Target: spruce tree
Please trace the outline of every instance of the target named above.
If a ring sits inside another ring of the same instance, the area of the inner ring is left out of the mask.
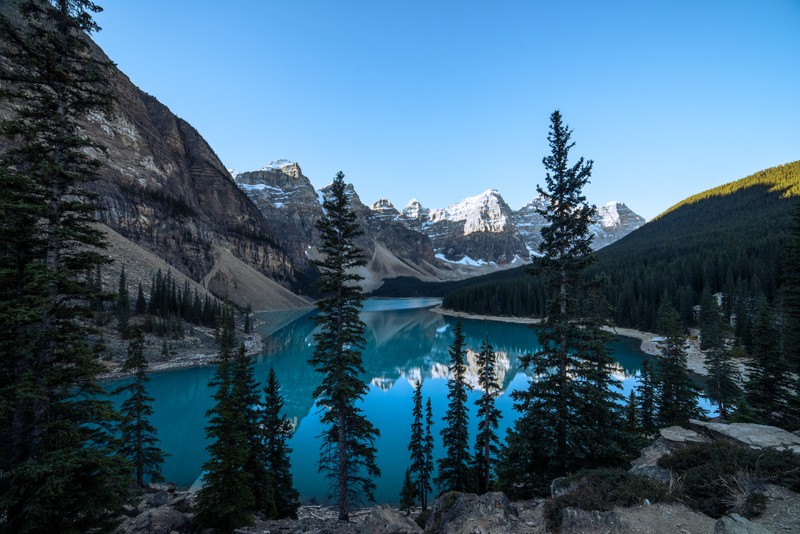
[[[753,347],[750,361],[748,363],[748,379],[745,384],[746,400],[754,416],[765,424],[783,427],[790,427],[797,421],[793,403],[793,379],[788,361],[781,352],[779,329],[774,314],[764,298],[758,300],[756,315],[753,326]]]
[[[615,403],[620,394],[609,388],[619,386],[611,376],[611,364],[606,347],[607,337],[600,328],[601,301],[597,300],[589,306],[582,317],[578,304],[580,275],[594,259],[591,249],[592,234],[588,230],[597,209],[587,203],[582,191],[591,176],[592,162],[581,159],[569,165],[572,131],[563,123],[559,111],[552,113],[548,137],[551,153],[543,159],[546,187],[536,186],[546,206],[537,212],[545,219],[535,272],[545,281],[549,297],[546,307],[546,317],[537,331],[541,347],[537,352],[523,356],[520,367],[531,370],[539,378],[530,382],[528,389],[514,392],[515,408],[522,413],[509,432],[498,469],[501,486],[516,498],[542,492],[553,478],[592,464],[614,458],[617,453],[616,441],[627,446],[629,441],[624,433],[619,407]]]
[[[246,354],[244,345],[240,344],[231,365],[231,399],[233,410],[242,415],[242,429],[247,449],[247,457],[244,468],[249,477],[249,484],[254,500],[254,506],[253,511],[262,513],[265,517],[274,517],[276,513],[276,508],[273,479],[266,462],[267,454],[260,414],[257,408],[261,399],[255,378],[252,358]]]
[[[369,389],[361,377],[364,373],[361,352],[365,344],[365,325],[359,315],[363,299],[360,282],[363,278],[354,270],[366,264],[366,257],[354,242],[362,233],[350,204],[343,173],[338,172],[323,203],[325,214],[316,226],[320,233],[319,259],[314,262],[320,272],[318,283],[322,297],[317,303],[319,313],[314,319],[320,329],[315,335],[316,347],[309,362],[322,376],[322,383],[312,392],[318,404],[326,407],[321,419],[326,428],[322,436],[319,470],[327,474],[336,497],[340,521],[348,521],[351,503],[361,497],[374,501],[375,478],[381,475],[375,460],[376,451],[374,443],[380,433],[366,418],[357,403]]]
[[[422,383],[418,380],[414,389],[412,415],[411,436],[408,448],[410,455],[411,464],[409,468],[410,475],[414,483],[415,493],[420,498],[420,504],[423,509],[427,509],[427,494],[431,490],[430,483],[430,476],[426,471],[426,446],[423,425]]]
[[[500,410],[496,408],[495,402],[499,392],[496,373],[496,355],[492,346],[487,339],[483,341],[477,361],[478,367],[478,384],[482,391],[481,396],[475,401],[478,408],[478,428],[475,445],[475,460],[477,480],[476,487],[478,494],[484,494],[492,489],[492,481],[493,467],[498,451],[499,440],[497,434],[497,429],[499,421],[502,417]]]
[[[688,424],[689,419],[702,417],[703,412],[698,405],[699,388],[692,383],[687,369],[686,340],[678,313],[672,306],[668,297],[664,295],[659,310],[659,332],[664,338],[658,344],[661,354],[655,370],[656,386],[656,422],[659,427]]]
[[[125,271],[125,267],[123,264],[120,274],[118,285],[118,290],[116,306],[117,308],[117,328],[120,334],[124,337],[127,335],[128,325],[130,313],[129,296]]]
[[[784,329],[783,327],[784,348],[787,360],[792,371],[799,378],[795,385],[795,389],[800,395],[800,204],[795,209],[793,216],[793,222],[790,239],[783,260],[783,283],[781,287],[781,294],[783,305]]]
[[[408,467],[406,470],[404,479],[400,494],[400,498],[399,509],[409,515],[412,508],[415,506],[416,502],[417,491],[416,486],[412,480],[410,470]]]
[[[424,452],[424,459],[423,478],[425,482],[422,486],[423,490],[422,495],[420,496],[422,511],[426,511],[428,504],[428,495],[432,490],[431,483],[434,467],[434,460],[433,456],[434,446],[434,440],[432,431],[433,427],[433,415],[430,397],[426,399],[425,419]]]
[[[136,315],[141,315],[147,312],[147,305],[142,284],[139,282],[137,290],[137,297],[134,310]]]
[[[716,301],[713,298],[705,301],[706,309],[702,310],[704,320],[701,335],[706,347],[705,360],[704,365],[707,372],[706,385],[706,391],[709,398],[718,406],[719,416],[723,419],[727,419],[730,411],[740,392],[734,378],[737,371],[723,337],[721,311]]]
[[[154,399],[147,394],[146,383],[150,380],[147,374],[148,363],[144,353],[144,337],[140,328],[133,328],[132,340],[128,346],[128,356],[123,366],[123,372],[135,372],[133,382],[114,391],[115,395],[126,392],[130,395],[121,406],[122,421],[120,426],[121,452],[133,465],[136,484],[141,488],[146,487],[145,478],[154,483],[162,481],[161,468],[166,455],[157,445],[158,441],[156,429],[150,424],[149,419],[153,413],[151,404]]]
[[[284,399],[280,391],[280,385],[274,369],[270,369],[264,389],[264,397],[262,409],[261,427],[264,433],[264,448],[266,455],[264,462],[272,478],[273,490],[275,505],[275,518],[296,518],[299,505],[299,492],[294,488],[291,470],[290,456],[292,449],[287,445],[293,434],[293,429],[289,420],[283,415]]]
[[[226,309],[220,321],[221,325],[217,333],[219,352],[216,371],[208,387],[213,390],[214,406],[207,411],[206,435],[210,442],[206,448],[210,458],[203,464],[203,485],[197,495],[195,506],[195,524],[199,529],[214,528],[228,532],[252,522],[252,513],[256,507],[256,499],[252,490],[251,477],[247,470],[247,465],[251,455],[247,433],[247,414],[241,411],[233,392],[235,337],[232,314]]]
[[[446,452],[444,457],[438,460],[438,474],[436,478],[436,483],[441,493],[452,491],[467,492],[471,490],[472,486],[470,465],[472,460],[469,451],[468,418],[467,393],[469,387],[466,381],[466,373],[464,339],[461,320],[459,318],[454,331],[454,339],[449,350],[450,360],[448,386],[448,409],[444,418],[445,426],[441,432],[442,442]]]
[[[104,245],[103,233],[92,224],[95,208],[84,184],[94,177],[100,163],[92,156],[99,148],[82,133],[81,124],[87,113],[109,113],[112,103],[107,77],[109,63],[94,56],[86,35],[99,29],[91,16],[101,8],[86,0],[63,0],[55,3],[23,0],[17,3],[4,2],[0,16],[0,31],[3,35],[0,53],[0,98],[11,104],[11,113],[0,120],[0,130],[7,148],[0,161],[3,213],[0,260],[0,344],[0,530],[11,532],[110,531],[118,523],[129,492],[130,465],[118,452],[113,427],[118,416],[96,381],[103,368],[97,358],[100,350],[90,329],[94,304],[102,301],[90,278],[105,260],[99,251]]]
[[[642,367],[635,388],[639,427],[644,435],[648,437],[654,436],[658,429],[656,417],[656,381],[654,376],[653,365],[650,359],[646,357],[642,362]]]

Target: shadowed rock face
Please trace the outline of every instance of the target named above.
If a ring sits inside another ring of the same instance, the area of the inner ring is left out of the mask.
[[[225,249],[267,277],[293,290],[302,287],[291,259],[276,243],[273,230],[255,206],[236,185],[210,146],[191,125],[176,116],[155,98],[141,91],[119,70],[112,68],[109,74],[116,103],[111,114],[90,113],[82,122],[83,133],[106,149],[105,153],[94,151],[93,155],[102,162],[97,180],[89,183],[86,188],[98,194],[98,219],[122,235],[154,253],[196,281],[202,280],[214,267],[216,250]],[[9,102],[0,103],[0,115],[14,116]],[[3,2],[0,8],[5,14],[14,7],[8,2]],[[93,54],[108,59],[98,47],[93,46]],[[5,149],[7,140],[0,138],[0,151]],[[0,36],[0,47],[5,46]]]

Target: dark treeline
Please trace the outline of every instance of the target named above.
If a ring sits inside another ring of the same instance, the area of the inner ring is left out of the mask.
[[[792,214],[798,204],[796,198],[785,196],[800,184],[800,161],[774,168],[698,196],[696,202],[690,199],[616,243],[597,252],[598,262],[584,272],[584,280],[592,280],[601,272],[610,278],[606,296],[614,309],[614,323],[620,326],[654,330],[660,298],[666,293],[674,303],[684,323],[693,321],[693,306],[698,305],[704,291],[725,293],[723,313],[745,317],[753,314],[758,297],[763,295],[770,303],[776,303],[784,275],[782,264],[790,235]],[[444,296],[444,307],[473,313],[499,315],[543,315],[546,295],[540,280],[528,275],[529,268],[521,268],[451,285],[418,285],[415,293]],[[383,292],[391,292],[393,286],[389,283]]]

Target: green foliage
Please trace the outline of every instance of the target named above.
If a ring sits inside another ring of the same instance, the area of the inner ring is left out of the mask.
[[[706,352],[704,364],[707,372],[706,385],[706,392],[709,398],[717,404],[720,417],[726,419],[730,410],[734,403],[740,396],[740,391],[735,381],[736,367],[726,346],[722,331],[721,309],[713,298],[701,301],[703,321],[701,335],[701,340],[705,347]]]
[[[409,515],[411,510],[416,504],[417,491],[415,483],[411,479],[410,469],[406,469],[405,475],[400,494],[400,498],[399,509],[406,512],[406,515]]]
[[[755,450],[721,442],[714,442],[690,446],[659,459],[659,465],[675,470],[683,482],[678,497],[691,507],[715,518],[731,513],[737,506],[740,513],[750,516],[758,515],[764,499],[758,495],[766,483],[781,485],[796,491],[800,490],[800,456],[787,451]]]
[[[654,435],[658,429],[656,421],[656,380],[654,376],[653,367],[650,357],[642,359],[642,368],[637,379],[637,384],[635,388],[638,418],[638,425],[644,435],[648,437]]]
[[[299,492],[294,488],[291,470],[290,456],[292,449],[287,445],[293,434],[292,426],[289,420],[282,414],[284,399],[280,392],[280,386],[275,371],[271,367],[264,390],[264,398],[260,423],[261,428],[264,434],[264,450],[266,454],[264,462],[268,471],[271,475],[275,505],[275,518],[296,518],[299,505]]]
[[[598,469],[580,472],[568,478],[564,483],[572,489],[567,493],[547,501],[544,513],[547,527],[556,533],[560,529],[563,508],[574,508],[592,511],[608,511],[618,507],[629,507],[642,504],[646,499],[651,503],[664,502],[668,501],[667,489],[665,485],[650,478],[633,474],[621,469]]]
[[[725,314],[737,313],[742,324],[748,304],[762,292],[771,303],[776,298],[781,281],[786,280],[800,288],[800,279],[784,260],[784,252],[793,235],[791,219],[798,206],[797,197],[783,193],[800,189],[800,161],[769,169],[698,196],[690,203],[681,203],[623,239],[597,252],[598,262],[586,270],[583,280],[592,280],[600,272],[610,277],[605,296],[614,307],[613,321],[616,325],[652,331],[657,323],[656,311],[664,291],[677,306],[682,321],[686,324],[692,322],[692,306],[699,303],[704,287],[712,293],[720,291],[726,293]],[[389,296],[419,295],[444,296],[444,308],[480,314],[525,316],[544,316],[546,299],[544,280],[528,276],[528,268],[518,268],[452,283],[423,283],[405,279],[387,280],[379,292]]]
[[[252,513],[256,508],[256,499],[247,467],[251,457],[250,440],[247,431],[249,406],[242,406],[239,401],[242,396],[234,394],[234,375],[237,365],[234,361],[235,339],[232,316],[226,312],[221,319],[221,327],[218,333],[219,355],[217,367],[209,386],[213,391],[214,406],[207,411],[208,424],[206,428],[206,435],[210,442],[207,448],[210,457],[203,465],[203,486],[197,494],[195,524],[199,529],[214,528],[228,532],[252,522]],[[237,389],[241,390],[241,383]]]
[[[107,75],[108,62],[93,55],[86,34],[98,29],[91,16],[100,9],[86,0],[64,0],[58,3],[25,1],[5,6],[4,14],[19,10],[19,18],[0,16],[0,58],[0,96],[11,111],[0,120],[5,149],[0,160],[0,324],[0,530],[11,532],[46,532],[113,531],[129,496],[130,464],[118,453],[114,430],[118,416],[96,381],[102,367],[91,323],[104,297],[92,278],[106,260],[102,257],[103,234],[93,225],[95,206],[84,185],[94,177],[100,163],[92,156],[101,149],[84,136],[80,124],[87,113],[106,113],[112,108]]]
[[[464,339],[461,320],[457,321],[454,333],[454,339],[449,350],[450,360],[448,386],[448,409],[444,418],[445,426],[441,431],[442,443],[446,451],[444,456],[438,460],[438,473],[436,480],[440,493],[453,492],[467,492],[471,490],[472,485],[470,464],[472,460],[469,451],[467,392],[469,386],[465,381],[466,373]]]
[[[596,210],[587,204],[582,189],[591,174],[591,161],[584,163],[582,158],[572,166],[568,165],[571,131],[562,124],[558,111],[552,114],[549,136],[551,155],[545,158],[547,191],[537,186],[537,190],[548,206],[539,212],[549,223],[542,231],[541,258],[537,259],[536,271],[545,282],[549,298],[546,308],[546,318],[538,332],[541,348],[536,353],[523,356],[520,366],[531,370],[538,378],[530,382],[527,390],[512,392],[515,408],[522,413],[508,434],[498,470],[501,488],[512,493],[512,498],[529,497],[542,492],[550,480],[581,468],[614,465],[623,461],[630,451],[632,437],[625,430],[619,382],[612,377],[613,363],[608,350],[609,335],[601,329],[610,307],[602,294],[604,279],[595,279],[589,284],[581,284],[581,274],[593,260],[589,227]]]
[[[796,379],[792,377],[790,363],[781,351],[780,334],[775,316],[763,298],[758,303],[757,314],[753,327],[752,359],[748,362],[749,374],[745,384],[746,400],[753,415],[761,422],[774,426],[789,427],[796,425],[799,420],[794,400]]]
[[[348,520],[350,503],[361,498],[374,500],[375,479],[381,474],[375,462],[376,450],[373,443],[380,433],[366,418],[356,403],[368,390],[361,376],[364,372],[361,355],[365,342],[364,338],[365,326],[359,315],[363,299],[360,282],[363,278],[353,270],[366,264],[364,253],[356,246],[355,241],[362,233],[346,192],[343,173],[339,172],[335,177],[329,193],[322,204],[326,215],[316,223],[320,234],[319,252],[322,259],[313,262],[320,269],[319,290],[323,296],[317,303],[319,314],[314,318],[320,330],[315,334],[316,347],[309,363],[323,376],[322,382],[313,392],[318,404],[326,407],[321,419],[326,428],[322,435],[319,468],[330,479],[333,492],[338,498],[339,520]]]
[[[432,463],[428,457],[433,451],[429,452],[425,431],[430,435],[430,422],[423,428],[422,383],[418,380],[416,384],[413,399],[411,437],[408,448],[410,454],[411,464],[409,470],[414,483],[415,495],[419,498],[421,508],[426,511],[428,503],[427,499],[428,493],[432,491],[431,480]]]
[[[661,354],[655,369],[656,392],[655,403],[656,422],[658,427],[688,424],[689,419],[702,417],[704,411],[698,406],[699,388],[693,384],[688,373],[685,345],[686,341],[678,314],[665,295],[659,308],[659,333],[664,337],[658,344]]]
[[[157,445],[158,441],[156,429],[148,422],[153,413],[151,405],[154,399],[147,394],[146,383],[150,380],[147,374],[148,363],[144,353],[144,338],[140,329],[135,328],[128,349],[128,356],[123,366],[123,371],[134,371],[134,381],[113,391],[115,395],[126,392],[130,395],[122,404],[121,409],[122,420],[120,426],[120,438],[122,442],[121,454],[130,460],[133,466],[137,487],[146,488],[145,478],[152,482],[162,482],[161,467],[166,456]]]
[[[496,355],[491,344],[484,340],[477,358],[478,372],[478,383],[482,393],[475,403],[478,408],[478,430],[475,443],[476,490],[478,494],[483,494],[493,489],[493,468],[499,449],[499,442],[497,434],[497,427],[502,414],[495,404],[499,391],[495,369],[496,361]]]

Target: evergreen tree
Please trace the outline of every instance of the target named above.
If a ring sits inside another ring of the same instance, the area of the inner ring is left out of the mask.
[[[401,511],[405,511],[408,516],[411,510],[416,504],[416,495],[417,491],[416,486],[411,479],[410,469],[407,468],[405,474],[404,480],[400,494],[400,503],[399,507]]]
[[[214,406],[207,411],[206,435],[210,442],[207,448],[210,457],[203,465],[203,486],[197,494],[195,524],[199,529],[214,528],[228,532],[252,522],[252,513],[256,506],[256,499],[253,493],[250,474],[246,470],[251,453],[246,432],[247,414],[238,409],[233,390],[235,337],[232,314],[225,309],[217,335],[219,355],[214,377],[208,384],[213,391]]]
[[[249,476],[249,485],[254,498],[254,506],[253,510],[261,513],[267,517],[274,517],[276,513],[276,506],[273,479],[266,462],[267,454],[264,436],[264,430],[260,424],[261,415],[256,408],[260,402],[260,397],[254,373],[253,361],[246,353],[244,345],[240,344],[232,362],[231,371],[231,399],[233,410],[242,415],[242,428],[247,448],[247,458],[244,465],[245,471]],[[233,322],[232,314],[229,321]]]
[[[147,309],[147,305],[142,284],[139,282],[137,290],[137,297],[134,310],[136,315],[140,315],[146,313]]]
[[[796,416],[793,412],[792,391],[793,381],[788,360],[781,354],[779,330],[775,317],[764,298],[758,301],[756,318],[753,327],[753,348],[751,358],[748,364],[749,370],[747,383],[745,383],[746,399],[753,414],[765,424],[784,427],[789,426],[796,422]]]
[[[117,329],[123,337],[127,334],[130,311],[129,304],[129,296],[125,271],[125,267],[123,264],[120,274],[118,286],[117,305]]]
[[[133,338],[128,347],[128,356],[123,366],[123,371],[135,373],[133,382],[114,391],[115,395],[126,392],[130,395],[123,403],[121,408],[122,420],[120,427],[122,446],[121,453],[133,463],[136,484],[141,488],[146,487],[145,478],[153,482],[162,482],[161,468],[166,455],[157,447],[158,440],[156,430],[148,421],[153,412],[151,404],[154,399],[147,394],[146,383],[150,380],[147,374],[148,363],[144,353],[144,336],[139,328],[133,328]]]
[[[499,387],[495,370],[496,360],[496,355],[491,344],[485,339],[477,359],[478,369],[478,383],[483,393],[476,402],[478,409],[478,429],[475,446],[475,464],[477,468],[477,492],[482,495],[492,489],[492,470],[498,451],[498,444],[497,427],[502,414],[495,404],[496,399],[499,394]]]
[[[264,390],[264,399],[262,409],[261,427],[264,433],[264,440],[266,456],[264,463],[272,477],[273,489],[276,511],[275,518],[296,518],[299,505],[299,492],[294,488],[291,470],[290,456],[292,449],[287,445],[293,434],[292,426],[289,420],[283,415],[284,399],[280,391],[280,386],[275,372],[271,367]]]
[[[317,303],[319,314],[314,318],[320,330],[315,335],[316,347],[309,363],[323,375],[322,382],[313,393],[319,404],[327,408],[322,417],[322,423],[327,427],[323,433],[319,469],[326,474],[338,499],[339,520],[348,521],[351,502],[361,496],[374,500],[375,479],[381,474],[375,462],[376,450],[373,443],[380,433],[366,418],[356,403],[368,390],[361,376],[364,372],[360,350],[365,346],[364,334],[365,326],[359,315],[363,299],[360,281],[364,278],[354,271],[367,263],[364,254],[354,242],[363,232],[359,227],[348,197],[343,172],[338,172],[323,203],[325,216],[316,223],[320,234],[319,251],[322,259],[314,261],[320,271],[319,288],[323,296]]]
[[[657,432],[658,428],[656,420],[656,382],[651,361],[649,358],[645,358],[642,363],[642,368],[635,387],[637,403],[636,405],[639,416],[639,427],[646,437],[651,437]]]
[[[580,158],[573,166],[568,163],[569,150],[575,145],[571,141],[571,130],[563,124],[560,112],[552,113],[548,137],[551,153],[544,158],[546,188],[536,187],[546,206],[537,212],[545,218],[536,270],[545,282],[549,297],[546,307],[546,317],[538,332],[541,349],[521,358],[521,366],[530,370],[540,378],[531,382],[527,390],[514,392],[515,408],[522,413],[510,431],[501,455],[502,466],[498,466],[499,484],[515,498],[542,492],[552,478],[613,458],[618,452],[617,441],[627,449],[628,440],[616,401],[621,396],[609,388],[618,386],[611,376],[611,364],[606,347],[607,336],[599,329],[602,306],[597,294],[582,318],[578,306],[580,275],[593,260],[590,228],[596,208],[588,204],[582,191],[591,176],[592,162]]]
[[[90,328],[94,304],[105,298],[96,291],[90,276],[106,261],[98,251],[104,246],[103,234],[93,224],[94,205],[83,185],[94,176],[100,164],[91,156],[98,149],[82,132],[80,122],[88,112],[107,113],[112,105],[106,72],[109,63],[94,56],[85,35],[99,29],[91,17],[100,8],[86,0],[63,0],[55,3],[24,0],[7,7],[0,19],[3,38],[0,48],[0,96],[13,110],[0,121],[0,132],[6,139],[0,169],[2,211],[0,265],[0,471],[0,530],[11,532],[111,531],[119,520],[129,493],[130,464],[117,453],[113,429],[117,414],[97,383],[99,347],[93,342]]]
[[[453,341],[449,350],[450,360],[448,386],[448,409],[444,418],[446,424],[441,433],[443,445],[446,451],[445,456],[438,460],[438,475],[436,479],[436,483],[441,493],[452,491],[466,492],[471,490],[471,472],[470,468],[471,458],[469,451],[467,393],[469,387],[465,379],[466,373],[464,339],[460,318],[456,324]]]
[[[800,204],[795,209],[793,215],[793,222],[790,239],[783,260],[783,267],[784,278],[781,290],[783,303],[784,326],[783,333],[786,358],[793,372],[800,378]],[[800,382],[795,385],[795,390],[800,393]]]
[[[706,347],[705,361],[704,365],[707,371],[706,390],[709,398],[717,404],[720,418],[727,419],[733,404],[739,396],[740,392],[734,378],[737,371],[723,337],[721,311],[716,301],[713,298],[705,301],[705,305],[708,309],[701,310],[704,317],[703,328],[701,335]]]
[[[426,447],[423,424],[422,383],[418,380],[416,384],[413,399],[411,437],[408,448],[410,454],[411,464],[409,470],[414,483],[415,493],[420,499],[420,504],[424,510],[427,508],[427,493],[431,490],[430,483],[430,476],[426,471]]]
[[[432,432],[433,424],[433,413],[430,398],[427,397],[425,415],[424,455],[424,461],[423,476],[424,484],[421,486],[423,490],[420,497],[422,512],[426,511],[428,504],[428,493],[432,491],[431,480],[433,474],[434,464],[433,452],[434,450],[434,441]]]
[[[687,425],[689,419],[702,417],[703,412],[698,405],[699,389],[692,383],[688,373],[685,345],[686,341],[678,314],[665,295],[659,308],[659,332],[664,338],[658,344],[661,355],[655,370],[656,384],[656,424],[661,427],[677,425]]]
[[[638,434],[639,432],[638,414],[636,392],[633,388],[629,394],[628,401],[626,405],[626,416],[625,421],[628,432],[632,435]]]

